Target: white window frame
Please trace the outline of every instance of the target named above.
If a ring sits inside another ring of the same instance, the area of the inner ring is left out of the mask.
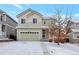
[[[25,19],[23,18],[21,18],[21,24],[25,24]]]
[[[37,24],[37,18],[33,18],[33,24]]]

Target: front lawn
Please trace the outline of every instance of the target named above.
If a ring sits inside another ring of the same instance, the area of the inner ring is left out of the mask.
[[[67,43],[58,45],[55,43],[44,42],[34,41],[16,41],[12,42],[0,42],[0,55],[46,55],[44,54],[51,55],[79,55],[79,47],[73,44]]]

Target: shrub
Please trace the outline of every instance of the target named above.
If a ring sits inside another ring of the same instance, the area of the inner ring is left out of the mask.
[[[49,42],[52,42],[52,39],[49,39]]]

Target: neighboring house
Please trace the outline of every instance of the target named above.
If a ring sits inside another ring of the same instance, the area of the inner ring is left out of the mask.
[[[69,41],[73,43],[79,43],[79,21],[76,22],[75,20],[73,24],[71,27],[72,31],[69,35]]]
[[[16,28],[17,22],[13,20],[10,16],[5,13],[4,11],[0,10],[0,39],[1,37],[8,38],[10,37],[10,35],[16,36]]]
[[[18,15],[17,14],[18,22],[18,26],[16,27],[17,29],[17,40],[39,40],[48,39],[49,37],[48,33],[49,29],[48,31],[49,27],[49,26],[53,21],[54,23],[55,19],[51,17],[45,17],[38,12],[35,11],[29,8],[30,9],[28,9],[24,11]]]

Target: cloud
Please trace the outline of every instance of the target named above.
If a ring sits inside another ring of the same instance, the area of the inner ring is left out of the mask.
[[[12,5],[20,9],[24,9],[23,8],[20,4],[14,4]]]
[[[77,14],[74,14],[74,17],[79,17],[79,13],[75,13]]]

